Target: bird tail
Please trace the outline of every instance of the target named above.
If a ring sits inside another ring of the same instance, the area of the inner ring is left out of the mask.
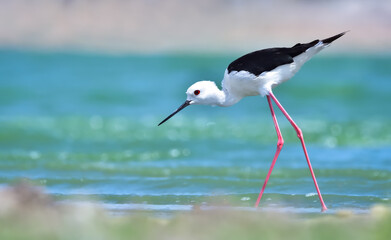
[[[337,39],[341,37],[349,31],[344,31],[346,32],[343,32],[334,36],[321,40],[322,43],[327,45],[331,43]]]
[[[296,50],[300,49],[301,53],[294,56],[294,62],[295,60],[297,66],[297,70],[307,61],[316,54],[322,50],[327,47],[334,41],[342,36],[349,31],[346,31],[331,37],[321,40],[315,40],[309,43],[305,44],[297,44],[291,48]],[[306,49],[303,52],[302,48]]]

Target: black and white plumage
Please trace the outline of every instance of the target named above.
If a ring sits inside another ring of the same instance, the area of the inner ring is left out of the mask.
[[[239,101],[244,97],[257,95],[266,96],[268,101],[278,138],[277,149],[270,168],[262,188],[255,205],[258,206],[271,173],[284,143],[272,105],[273,100],[294,128],[301,142],[303,149],[318,195],[323,211],[327,209],[319,189],[307,152],[302,132],[297,125],[282,106],[272,92],[272,88],[292,78],[302,66],[307,61],[320,51],[345,34],[344,32],[322,40],[316,40],[303,44],[297,44],[292,47],[288,48],[281,47],[264,49],[247,54],[233,61],[226,69],[222,83],[222,90],[218,89],[215,83],[211,81],[200,81],[195,83],[186,90],[187,100],[175,111],[161,122],[158,124],[161,125],[184,108],[190,105],[200,104],[205,105],[231,106]]]
[[[347,32],[344,32],[322,40],[316,40],[303,44],[299,43],[290,48],[282,47],[264,49],[249,53],[237,59],[230,63],[225,72],[222,82],[222,90],[218,89],[215,83],[211,81],[199,81],[190,86],[186,92],[187,96],[186,102],[172,114],[161,122],[160,125],[166,121],[186,106],[199,104],[206,105],[230,106],[236,103],[246,96],[267,95],[272,91],[272,88],[288,80],[294,76],[304,63],[314,56],[317,53],[328,46],[334,41],[344,35]]]
[[[327,45],[340,37],[346,33],[342,33],[326,39],[320,40],[315,40],[309,43],[303,44],[299,43],[289,48],[283,47],[275,48],[271,48],[255,51],[251,53],[245,55],[237,59],[230,64],[227,69],[229,74],[233,71],[246,71],[253,74],[257,76],[263,73],[263,72],[272,70],[277,67],[281,65],[288,64],[294,62],[294,58],[304,53],[309,49],[315,46],[321,42],[323,45]]]
[[[247,96],[260,95],[264,96],[268,94],[272,88],[288,80],[294,76],[305,62],[306,62],[321,50],[328,46],[332,42],[345,34],[345,32],[322,40],[316,40],[303,44],[299,43],[289,48],[277,47],[279,48],[270,48],[257,51],[247,54],[237,59],[230,64],[226,70],[223,82],[223,88],[226,88],[230,92],[237,95],[237,98],[231,99],[230,103],[234,104],[243,96]],[[252,84],[248,85],[245,89],[240,88],[242,87],[245,81],[251,79]]]

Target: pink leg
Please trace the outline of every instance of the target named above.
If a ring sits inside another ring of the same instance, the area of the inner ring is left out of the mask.
[[[324,202],[320,191],[316,180],[315,175],[312,168],[308,155],[305,145],[302,132],[301,130],[295,123],[276,98],[272,92],[270,92],[269,95],[274,101],[291,124],[295,130],[301,142],[304,152],[312,177],[322,206],[322,211],[326,211],[328,209],[327,208]]]
[[[277,145],[277,149],[270,168],[263,185],[257,200],[255,204],[255,207],[258,207],[260,201],[268,181],[280,152],[284,143],[284,141],[281,134],[277,120],[273,109],[272,104],[270,97],[271,96],[267,96],[267,98],[271,113],[274,123],[277,134],[278,140]]]

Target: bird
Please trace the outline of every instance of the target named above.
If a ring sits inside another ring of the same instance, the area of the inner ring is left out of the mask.
[[[157,125],[161,125],[183,109],[191,105],[206,105],[226,107],[231,106],[237,103],[243,98],[249,96],[266,96],[274,124],[277,135],[277,148],[269,170],[255,204],[256,209],[258,207],[270,176],[274,167],[276,161],[282,149],[284,142],[273,107],[272,102],[273,101],[290,123],[295,130],[300,141],[320,202],[322,212],[328,210],[324,202],[311,164],[305,144],[302,131],[274,95],[272,89],[292,78],[306,62],[333,42],[344,35],[347,31],[341,33],[322,40],[314,40],[308,43],[298,43],[291,47],[280,47],[268,48],[252,52],[244,55],[231,62],[226,69],[223,78],[221,91],[213,81],[199,81],[190,86],[186,92],[187,97],[185,102],[171,114]]]

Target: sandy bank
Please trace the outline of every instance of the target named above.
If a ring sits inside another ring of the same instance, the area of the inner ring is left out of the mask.
[[[109,1],[65,0],[60,1],[44,0],[0,0],[0,48],[7,48],[69,49],[117,52],[207,51],[223,52],[228,51],[246,51],[277,45],[291,45],[299,41],[309,41],[315,38],[323,38],[347,30],[352,31],[330,51],[342,50],[347,51],[377,51],[382,52],[391,50],[391,5],[388,0],[306,1],[302,0],[250,1],[200,0],[202,1],[158,0]]]

